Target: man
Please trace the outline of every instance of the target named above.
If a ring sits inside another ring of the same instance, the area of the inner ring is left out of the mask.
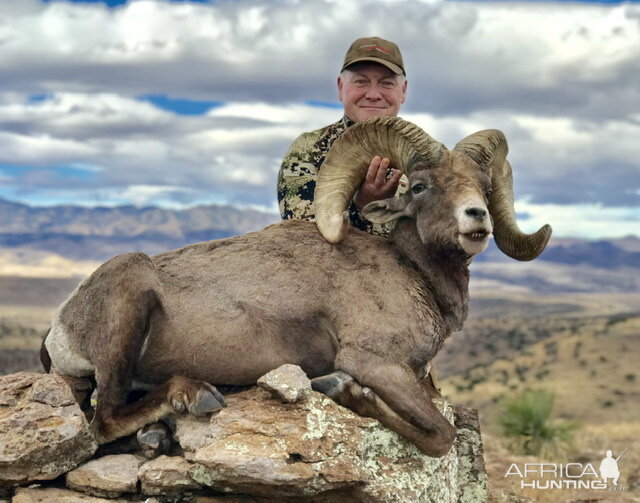
[[[347,128],[358,122],[377,116],[396,116],[406,98],[407,86],[406,74],[400,50],[395,43],[376,37],[369,37],[355,40],[346,53],[341,72],[337,80],[338,96],[344,107],[344,116],[335,123],[315,131],[302,134],[293,142],[282,163],[278,177],[278,200],[282,219],[315,220],[313,202],[317,175],[332,144]],[[407,188],[406,179],[399,170],[390,169],[389,160],[375,156],[371,161],[365,180],[356,194],[348,210],[351,224],[356,227],[374,234],[386,236],[395,225],[395,221],[389,224],[372,224],[361,215],[360,210],[370,202],[391,197],[397,193],[402,194]],[[424,383],[439,396],[440,388],[431,362],[424,368]]]
[[[304,133],[296,139],[285,156],[278,177],[278,200],[282,219],[295,219],[314,220],[313,200],[317,175],[332,144],[347,128],[356,123],[377,116],[396,116],[406,98],[407,86],[406,74],[400,50],[395,43],[376,37],[357,39],[350,47],[346,54],[341,72],[337,79],[338,96],[344,107],[344,116],[335,123],[315,131]],[[389,167],[389,160],[376,156],[371,161],[365,180],[356,195],[349,209],[350,220],[353,226],[377,235],[387,235],[392,226],[371,223],[362,217],[360,210],[370,202],[391,197],[396,193],[402,173]]]

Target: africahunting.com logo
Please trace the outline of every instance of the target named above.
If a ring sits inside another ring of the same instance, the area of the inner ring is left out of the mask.
[[[616,491],[627,491],[626,487],[618,485],[620,474],[618,462],[627,451],[626,449],[614,459],[612,450],[606,450],[606,456],[599,465],[598,470],[590,463],[585,464],[576,462],[563,464],[551,463],[526,463],[522,466],[513,462],[503,477],[519,477],[521,488],[543,489],[590,489]]]

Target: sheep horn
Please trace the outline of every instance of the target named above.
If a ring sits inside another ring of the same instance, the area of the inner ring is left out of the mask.
[[[471,135],[460,141],[454,149],[464,153],[482,167],[487,167],[491,169],[492,187],[493,191],[489,201],[489,211],[494,221],[494,235],[496,243],[500,250],[510,257],[522,261],[526,261],[534,259],[544,250],[551,235],[551,228],[547,223],[533,234],[522,233],[517,224],[514,205],[512,169],[506,158],[508,148],[506,140],[502,132],[495,130],[484,130]]]
[[[319,172],[314,199],[317,227],[326,241],[336,244],[342,241],[346,236],[349,224],[346,211],[356,191],[364,180],[372,158],[377,155],[384,158],[389,158],[392,166],[408,175],[417,162],[426,167],[436,165],[445,149],[443,145],[432,138],[420,128],[414,124],[397,117],[378,117],[355,124],[342,134],[333,144]]]

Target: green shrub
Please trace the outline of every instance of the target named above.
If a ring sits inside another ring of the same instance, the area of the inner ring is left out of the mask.
[[[510,448],[516,452],[529,455],[550,455],[563,451],[571,442],[574,431],[578,428],[578,424],[573,422],[550,419],[554,401],[554,393],[544,390],[536,391],[527,391],[507,401],[499,421],[504,435],[511,439]]]

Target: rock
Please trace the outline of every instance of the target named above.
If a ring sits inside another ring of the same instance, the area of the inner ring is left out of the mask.
[[[319,393],[307,391],[305,400],[290,403],[259,387],[226,396],[228,406],[209,418],[196,418],[186,415],[166,420],[166,430],[180,444],[172,446],[171,455],[149,461],[136,454],[118,454],[100,449],[101,458],[86,463],[67,474],[66,482],[73,490],[59,488],[60,480],[46,481],[74,468],[97,449],[85,420],[63,380],[55,375],[23,374],[0,377],[0,500],[11,497],[15,485],[40,479],[39,487],[19,488],[12,501],[17,503],[44,502],[78,503],[143,501],[150,503],[181,501],[196,503],[272,503],[276,501],[303,503],[475,503],[487,500],[486,477],[477,412],[436,400],[437,406],[456,427],[458,434],[453,449],[443,458],[431,458],[422,454],[414,445],[372,419],[358,416]],[[123,447],[135,449],[135,442],[124,442]]]
[[[12,503],[104,503],[131,503],[132,500],[118,499],[111,499],[97,498],[65,489],[53,488],[19,488],[13,498]]]
[[[137,491],[138,475],[138,470],[143,461],[134,455],[127,454],[109,455],[88,462],[70,472],[66,476],[66,485],[71,489],[81,491],[94,496],[113,498],[126,493],[133,493]]]
[[[281,499],[275,500],[271,498],[254,497],[246,496],[235,496],[226,495],[222,496],[217,496],[213,497],[209,496],[194,496],[188,503],[277,503],[285,503]],[[327,500],[313,502],[315,503],[332,503]],[[295,500],[286,500],[287,503],[296,503]]]
[[[294,403],[304,399],[311,391],[311,382],[301,368],[295,365],[285,364],[269,372],[260,378],[256,383],[261,387],[287,403]]]
[[[141,483],[141,493],[147,495],[161,495],[182,494],[189,491],[200,489],[202,486],[193,480],[189,474],[192,464],[187,461],[183,458],[178,456],[171,457],[165,456],[161,456],[154,460],[146,463],[140,468],[138,475]]]
[[[213,422],[219,413],[209,419],[205,418],[196,419],[196,418],[185,416],[174,419],[174,438],[179,443],[180,447],[186,451],[194,451],[209,444],[217,438],[215,429],[211,427],[210,422]],[[234,401],[233,396],[226,395],[225,398],[226,402],[230,398]],[[227,402],[227,408],[230,406]]]
[[[56,384],[60,382],[60,377],[54,374],[42,374],[32,385],[27,394],[27,398],[32,401],[56,407],[60,407],[72,405],[76,403],[74,395],[68,385],[62,386]]]
[[[336,498],[330,501],[379,503],[386,502],[455,502],[458,494],[458,461],[455,449],[442,458],[432,458],[424,455],[412,444],[372,419],[360,417],[318,393],[312,392],[306,401],[295,404],[284,404],[272,399],[265,391],[256,388],[227,397],[228,406],[211,419],[207,435],[208,443],[190,451],[181,443],[187,459],[194,464],[189,472],[194,480],[215,490],[278,498],[292,497],[299,501],[308,501],[313,497],[331,495]],[[183,416],[176,421],[176,437],[179,441],[190,428],[202,429],[205,422]],[[453,422],[453,409],[441,403],[445,416]]]
[[[488,494],[486,469],[484,461],[484,453],[480,429],[480,422],[477,410],[458,406],[453,407],[455,418],[454,423],[458,432],[455,443],[458,459],[458,503],[474,503],[486,500]]]
[[[65,382],[61,377],[52,374],[22,373],[0,377],[0,487],[14,486],[32,481],[53,479],[65,473],[93,455],[97,448],[97,444],[89,431],[86,418],[75,401],[73,395]]]

